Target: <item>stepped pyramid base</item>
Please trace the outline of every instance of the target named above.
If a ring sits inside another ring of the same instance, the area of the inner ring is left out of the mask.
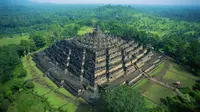
[[[92,99],[98,97],[98,92],[99,88],[100,88],[112,85],[125,84],[133,85],[144,78],[140,70],[142,70],[148,73],[152,71],[162,60],[162,55],[151,51],[150,48],[144,46],[136,42],[127,40],[122,40],[121,38],[107,34],[103,34],[97,27],[93,33],[84,35],[85,36],[69,39],[71,40],[62,40],[57,42],[53,45],[45,50],[35,54],[32,59],[36,62],[37,67],[43,71],[45,76],[49,77],[52,81],[58,85],[63,87],[76,96],[81,96],[89,102]]]

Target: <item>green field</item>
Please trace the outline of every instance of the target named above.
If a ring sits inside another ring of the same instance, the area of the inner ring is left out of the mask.
[[[200,77],[195,76],[191,73],[185,69],[181,66],[178,65],[174,63],[172,63],[171,62],[170,67],[163,79],[163,81],[169,83],[167,84],[173,85],[173,83],[177,81],[181,82],[180,88],[181,87],[189,87],[193,86],[196,82],[198,80],[200,80]]]
[[[152,108],[156,108],[158,105],[157,104],[152,102],[149,98],[148,100],[146,96],[145,98],[145,103],[146,107],[151,109]]]
[[[29,38],[29,36],[27,35],[22,36],[18,35],[17,35],[12,38],[4,38],[0,39],[0,46],[8,45],[13,44],[20,44],[20,41],[23,40],[28,40]]]
[[[155,83],[151,83],[151,86],[148,88],[147,89],[143,94],[144,95],[150,99],[154,102],[158,103],[159,105],[160,102],[160,98],[164,98],[168,96],[174,96],[177,94],[175,92],[169,89],[159,85]]]
[[[82,26],[78,32],[79,37],[80,36],[93,31],[93,28],[92,27],[84,26],[83,27]]]
[[[148,99],[147,106],[147,107],[151,108],[156,106],[154,105],[160,104],[160,98],[165,98],[167,96],[175,96],[176,94],[176,93],[172,91],[172,90],[159,85],[153,82],[151,82],[147,79],[144,79],[144,80],[139,83],[139,84],[134,87],[136,89],[142,93],[145,97],[146,98]]]
[[[172,86],[174,82],[179,81],[181,82],[181,87],[189,87],[193,86],[196,82],[198,80],[200,80],[200,78],[195,76],[188,71],[186,69],[172,61],[168,60],[164,60],[154,71],[150,74],[149,75],[160,81],[167,83]],[[138,90],[145,96],[148,108],[152,108],[156,106],[155,105],[160,103],[160,98],[164,98],[168,96],[175,96],[176,94],[175,92],[170,89],[166,88],[148,80],[149,79],[143,79],[142,81],[137,84],[137,85],[133,87]]]

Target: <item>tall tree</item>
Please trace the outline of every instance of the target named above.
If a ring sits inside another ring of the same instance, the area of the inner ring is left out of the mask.
[[[0,78],[2,82],[4,82],[10,79],[12,76],[11,70],[15,68],[14,67],[20,63],[19,55],[18,54],[16,48],[17,50],[17,46],[15,45],[9,45],[11,46],[6,46],[0,47]]]
[[[45,46],[46,44],[45,38],[44,38],[42,34],[38,33],[35,33],[29,37],[31,37],[31,40],[32,38],[34,42],[36,46],[36,47],[41,48]]]
[[[103,92],[101,93],[100,97],[97,102],[97,107],[100,112],[145,112],[146,110],[145,106],[144,99],[140,93],[136,91],[132,88],[129,86],[125,85],[121,85],[119,86],[115,86],[107,89]]]
[[[29,40],[21,40],[20,42],[20,46],[21,48],[19,52],[18,52],[20,56],[22,56],[28,53],[36,50],[36,46],[34,42]]]

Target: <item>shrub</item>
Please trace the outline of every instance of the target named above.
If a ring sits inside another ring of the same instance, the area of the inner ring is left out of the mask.
[[[28,89],[33,89],[34,87],[34,83],[32,82],[28,82],[23,86]]]
[[[21,71],[19,76],[18,77],[18,78],[22,78],[26,77],[27,73],[23,68],[22,71]]]
[[[0,112],[6,112],[7,111],[10,104],[9,100],[8,99],[4,99],[0,105]]]

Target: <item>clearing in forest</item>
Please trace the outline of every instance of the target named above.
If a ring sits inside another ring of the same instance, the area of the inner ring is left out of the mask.
[[[23,40],[28,40],[29,38],[29,36],[27,35],[19,36],[21,35],[17,35],[12,38],[4,38],[0,39],[0,46],[8,45],[12,44],[16,44],[16,45],[20,44],[20,41]]]
[[[78,32],[78,35],[81,36],[85,34],[93,31],[93,28],[92,27],[84,26],[83,27],[82,26]]]

